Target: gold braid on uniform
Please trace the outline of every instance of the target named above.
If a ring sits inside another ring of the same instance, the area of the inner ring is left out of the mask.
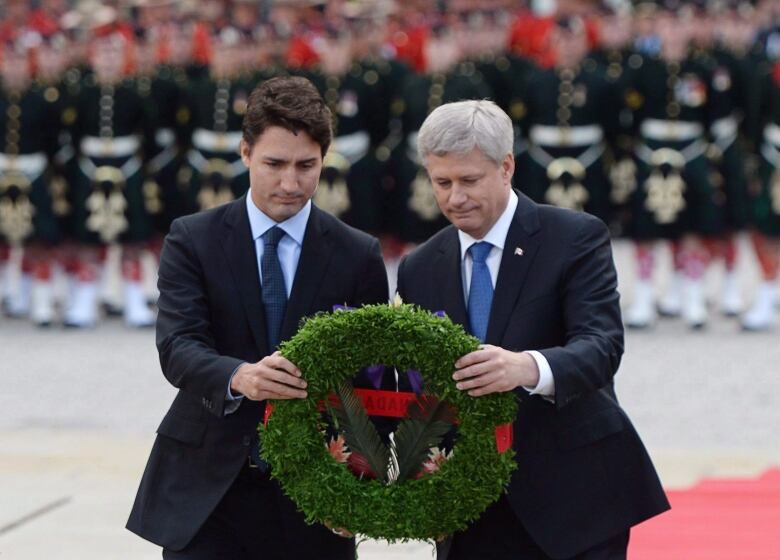
[[[332,143],[323,161],[323,169],[314,199],[316,205],[326,211],[338,217],[344,214],[351,206],[348,188],[346,180],[351,166],[347,158],[337,152]],[[325,77],[325,86],[324,99],[331,112],[333,119],[333,136],[336,137],[339,124],[339,110],[341,79],[333,74]]]
[[[680,213],[686,206],[684,195],[687,186],[681,175],[686,162],[685,158],[679,151],[668,148],[662,148],[653,152],[651,163],[653,169],[644,184],[647,195],[645,206],[653,215],[655,220],[660,224],[668,224],[674,222]],[[668,74],[667,83],[667,99],[666,114],[669,119],[675,120],[679,117],[681,108],[677,100],[675,91],[679,84],[680,62],[670,61],[666,65]]]
[[[26,175],[16,168],[16,159],[20,150],[19,146],[21,122],[21,112],[20,101],[21,95],[17,90],[9,94],[10,103],[7,112],[5,152],[9,157],[8,167],[0,176],[0,232],[13,244],[19,244],[34,232],[33,220],[35,209],[30,199],[32,184]]]
[[[86,226],[88,230],[98,234],[102,242],[110,243],[116,240],[120,234],[127,230],[129,224],[125,215],[128,204],[124,193],[126,184],[124,174],[121,169],[113,166],[104,165],[96,168],[91,178],[92,184],[92,191],[85,203],[88,211]],[[113,121],[115,87],[110,84],[103,84],[100,89],[99,114],[99,136],[104,140],[106,151],[111,149],[111,141],[114,136]]]
[[[545,170],[551,182],[545,194],[546,201],[555,206],[574,210],[582,211],[589,198],[589,194],[581,182],[585,178],[586,168],[578,159],[571,157],[559,157],[550,162]],[[556,112],[557,126],[566,131],[571,127],[570,120],[572,115],[571,108],[575,95],[574,80],[579,72],[579,67],[558,69],[559,83],[558,108]]]
[[[210,209],[232,201],[234,197],[229,182],[229,173],[230,165],[225,159],[217,157],[209,159],[201,174],[201,183],[196,200],[201,210]],[[216,81],[217,86],[215,94],[214,109],[214,130],[218,133],[217,143],[218,152],[224,150],[226,141],[224,135],[227,131],[228,106],[229,102],[231,83],[229,79],[222,78]]]

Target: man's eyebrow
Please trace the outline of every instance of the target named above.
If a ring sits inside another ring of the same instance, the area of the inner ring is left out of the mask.
[[[278,157],[268,156],[264,156],[263,159],[268,162],[273,163],[285,163],[289,161],[289,160],[284,158]]]
[[[268,156],[264,156],[263,160],[270,163],[289,163],[290,159],[285,158],[281,157]],[[312,157],[306,159],[294,162],[297,164],[304,164],[316,162],[317,158],[316,157]]]

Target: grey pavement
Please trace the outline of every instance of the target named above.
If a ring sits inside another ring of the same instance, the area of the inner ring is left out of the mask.
[[[92,331],[37,330],[24,322],[0,319],[0,559],[159,559],[159,549],[122,529],[157,426],[174,393],[159,371],[152,331],[130,331],[113,319]],[[776,437],[780,421],[780,347],[778,333],[742,334],[735,320],[715,316],[706,331],[691,332],[679,321],[664,321],[650,332],[627,332],[626,354],[616,379],[618,395],[646,443],[667,487],[684,487],[705,476],[753,476],[768,467],[780,465],[780,440]],[[432,547],[422,542],[390,547],[369,541],[360,547],[361,559],[432,559]],[[621,286],[628,299],[633,278],[629,246],[618,242],[615,247]],[[755,282],[755,264],[745,251],[740,269],[748,297]],[[710,273],[708,289],[714,298],[718,291],[719,270]]]

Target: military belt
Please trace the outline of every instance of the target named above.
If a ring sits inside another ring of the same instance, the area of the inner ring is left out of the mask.
[[[417,149],[418,131],[408,133],[407,138],[407,157],[416,164],[421,165],[422,163],[419,153]]]
[[[47,164],[47,158],[43,152],[29,154],[11,155],[0,153],[0,173],[17,172],[25,175],[30,182],[34,181],[45,171]]]
[[[734,115],[715,120],[712,124],[710,128],[712,135],[717,139],[723,138],[721,139],[735,138],[738,131],[738,120]]]
[[[192,143],[195,148],[202,151],[210,152],[235,154],[239,153],[240,143],[242,136],[242,131],[232,131],[220,132],[199,128],[194,131],[192,138]]]
[[[141,146],[140,137],[136,135],[130,135],[119,137],[101,137],[87,136],[82,139],[80,145],[81,153],[86,156],[92,158],[120,158],[132,156],[137,154]]]
[[[124,180],[130,177],[140,170],[142,166],[142,160],[138,157],[134,156],[129,158],[124,164],[119,167],[110,166],[96,166],[94,162],[88,157],[83,157],[79,159],[79,166],[84,175],[91,180],[95,180],[98,169],[117,169],[121,174]]]
[[[72,144],[69,142],[63,145],[55,154],[53,160],[59,165],[65,165],[69,160],[75,156],[75,151]]]
[[[689,162],[705,153],[708,144],[699,138],[684,148],[679,150],[665,147],[657,149],[653,149],[645,144],[638,144],[635,151],[638,157],[647,164],[653,167],[658,167],[664,164],[671,164],[675,167],[682,167]]]
[[[581,147],[590,146],[601,142],[604,135],[602,127],[598,125],[593,125],[564,127],[541,125],[535,125],[530,128],[529,137],[532,143],[539,146],[550,147]]]
[[[172,128],[159,128],[155,133],[155,141],[157,145],[164,148],[173,145],[175,141],[175,134]]]
[[[547,168],[556,161],[574,159],[581,165],[583,169],[586,169],[596,162],[603,153],[605,148],[603,143],[597,143],[584,150],[577,158],[557,158],[553,156],[541,147],[534,144],[529,147],[528,152],[532,159],[541,166]]]
[[[331,146],[331,150],[343,156],[349,161],[350,165],[354,164],[367,154],[370,144],[370,138],[368,133],[364,131],[359,131],[351,134],[340,136],[335,138]]]
[[[149,160],[147,165],[150,172],[157,173],[177,156],[177,147],[175,141],[175,134],[172,128],[160,128],[155,133],[155,142],[158,146],[163,148],[159,153]]]
[[[699,139],[703,135],[704,131],[703,125],[697,122],[653,119],[645,119],[640,126],[640,132],[643,137],[650,140],[665,142],[679,142]]]
[[[763,135],[766,142],[776,147],[780,148],[780,126],[774,123],[770,123],[765,126]]]
[[[218,158],[208,158],[202,154],[199,150],[192,149],[187,152],[187,159],[190,165],[196,170],[202,173],[209,171],[220,170],[221,174],[230,180],[248,171],[242,160],[239,158],[232,162]]]

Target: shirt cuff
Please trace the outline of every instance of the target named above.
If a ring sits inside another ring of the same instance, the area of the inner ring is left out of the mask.
[[[233,377],[241,366],[242,366],[247,362],[242,362],[239,366],[235,368],[230,377],[228,382],[225,400],[224,410],[224,414],[228,415],[236,411],[240,405],[244,397],[243,395],[231,393],[231,385]]]
[[[539,395],[548,399],[546,400],[553,400],[555,393],[555,387],[554,380],[551,368],[547,360],[544,355],[537,351],[528,351],[527,353],[533,358],[537,365],[539,372],[539,381],[535,387],[522,387],[533,395]]]

